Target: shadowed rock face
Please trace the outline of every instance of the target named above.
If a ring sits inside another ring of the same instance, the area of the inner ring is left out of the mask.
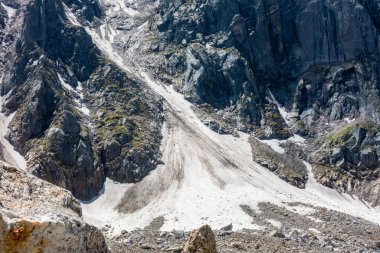
[[[145,91],[143,85],[132,79],[104,56],[96,46],[83,26],[96,26],[102,17],[103,12],[98,2],[84,1],[67,1],[55,0],[37,1],[18,1],[14,7],[19,14],[11,19],[0,32],[7,49],[2,51],[0,63],[3,70],[1,82],[1,95],[7,94],[2,110],[7,115],[16,112],[9,126],[8,139],[20,153],[28,156],[28,169],[37,176],[69,190],[79,199],[87,200],[97,195],[107,176],[119,182],[135,182],[140,180],[155,168],[159,152],[161,117],[161,102],[149,91]],[[72,10],[77,17],[78,22],[68,14]]]
[[[219,0],[210,2],[199,0],[190,2],[181,1],[162,1],[160,7],[161,21],[157,28],[170,43],[182,43],[184,39],[188,42],[196,39],[209,41],[219,46],[233,46],[239,49],[254,68],[261,71],[266,76],[273,80],[279,79],[282,72],[287,73],[283,78],[297,77],[314,65],[349,61],[361,57],[377,54],[377,27],[373,22],[376,18],[373,10],[365,7],[377,5],[376,1],[352,1],[314,1],[298,0],[288,1],[268,0],[254,1]],[[214,39],[218,33],[224,33],[222,41]]]
[[[332,121],[351,116],[370,114],[378,121],[379,116],[374,107],[379,101],[378,91],[378,64],[374,63],[379,59],[378,38],[378,15],[376,11],[379,4],[375,1],[307,1],[303,0],[283,1],[262,0],[253,2],[249,0],[239,1],[231,0],[205,1],[200,0],[191,2],[177,1],[161,1],[159,8],[159,15],[156,22],[158,35],[164,41],[161,48],[193,48],[192,44],[196,42],[206,44],[230,55],[226,48],[237,49],[254,74],[256,88],[259,92],[254,95],[256,104],[266,103],[264,90],[270,87],[276,97],[291,110],[301,115],[306,109],[312,109],[318,114],[325,114]],[[206,69],[197,64],[188,64],[184,84],[185,95],[189,90],[194,90],[203,95],[200,103],[205,102],[215,106],[212,97],[219,97],[225,104],[219,102],[216,107],[220,108],[239,103],[237,96],[244,94],[241,90],[246,81],[235,78],[235,83],[230,83],[212,72],[220,73],[224,77],[233,76],[245,76],[240,73],[243,68],[230,69],[227,73],[219,70],[225,59],[214,57]],[[250,121],[259,126],[260,118],[251,117]],[[373,107],[366,107],[362,100],[372,103]],[[192,62],[193,54],[187,53],[188,61]],[[358,91],[364,91],[371,96],[367,98]],[[202,57],[198,54],[197,59],[208,58],[204,52]],[[214,85],[208,81],[213,75]],[[188,97],[193,101],[193,96]],[[325,85],[331,82],[335,84]]]

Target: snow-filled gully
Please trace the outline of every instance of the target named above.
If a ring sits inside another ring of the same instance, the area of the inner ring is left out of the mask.
[[[14,148],[5,137],[7,133],[9,124],[12,120],[16,112],[13,113],[7,116],[2,112],[1,113],[3,104],[7,98],[7,95],[0,97],[0,150],[1,160],[2,160],[8,164],[24,171],[26,171],[27,164],[25,158],[18,152],[14,149]]]
[[[136,77],[165,99],[166,121],[162,130],[164,137],[161,146],[164,165],[159,166],[140,182],[135,184],[119,184],[108,180],[99,196],[90,202],[82,203],[84,219],[94,225],[101,227],[108,224],[116,235],[122,230],[130,230],[147,226],[157,217],[164,217],[165,221],[162,230],[170,230],[175,229],[190,230],[204,224],[209,224],[214,228],[219,228],[232,222],[235,231],[244,228],[261,229],[254,224],[254,220],[241,209],[240,205],[249,205],[253,210],[260,212],[257,207],[259,202],[269,202],[312,218],[314,208],[304,206],[313,205],[347,213],[380,224],[380,209],[369,207],[355,197],[338,193],[317,183],[312,175],[311,166],[307,164],[310,179],[304,190],[293,187],[253,161],[247,134],[241,133],[239,138],[227,135],[220,135],[207,128],[197,117],[191,108],[192,104],[187,101],[171,87],[156,81],[145,69],[127,65],[120,55],[112,47],[112,43],[104,39],[96,31],[85,28],[99,48],[122,69]],[[305,205],[291,206],[287,203],[301,203]],[[73,14],[67,14],[73,19]]]

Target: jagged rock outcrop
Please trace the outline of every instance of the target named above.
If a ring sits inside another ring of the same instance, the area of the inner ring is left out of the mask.
[[[81,208],[79,203],[68,191],[53,185],[19,170],[0,162],[0,253],[17,252],[71,252],[94,252],[103,253],[108,252],[107,246],[104,238],[100,230],[83,222],[81,218]]]
[[[195,230],[191,233],[189,240],[185,243],[183,250],[184,253],[217,253],[215,236],[210,226],[208,225],[205,225]]]
[[[375,0],[353,1],[296,0],[290,1],[268,0],[254,1],[250,0],[182,1],[165,1],[160,1],[157,12],[150,22],[150,29],[153,34],[148,41],[152,44],[151,50],[147,50],[149,57],[156,60],[149,61],[149,67],[159,72],[164,81],[168,80],[191,101],[198,104],[196,111],[207,125],[216,132],[232,134],[236,129],[255,133],[256,137],[263,139],[286,139],[294,133],[311,138],[318,139],[333,129],[336,124],[346,119],[369,118],[379,125],[380,117],[378,107],[380,103],[379,88],[379,33],[380,25],[378,12],[379,4]],[[368,173],[374,175],[371,171],[378,167],[372,147],[361,150],[361,154],[351,153],[365,158],[366,168],[372,167]],[[237,62],[244,62],[244,67],[234,68],[225,68],[227,56],[236,56]],[[355,162],[351,165],[357,171],[369,171],[363,168],[364,161],[360,164]],[[248,87],[254,88],[239,93],[237,87],[246,87],[243,80],[248,80]],[[318,162],[319,166],[332,166],[326,159]],[[277,102],[285,108],[288,114],[280,113]],[[376,195],[376,187],[369,191],[367,183],[366,191]],[[231,76],[239,82],[229,82]],[[214,97],[222,99],[217,102]],[[356,181],[363,180],[358,177]]]
[[[228,118],[235,121],[234,125],[240,130],[246,131],[249,126],[247,123],[254,122],[259,123],[261,119],[259,94],[256,86],[256,82],[248,67],[247,62],[239,55],[238,51],[231,50],[227,51],[208,48],[198,44],[191,44],[187,50],[187,68],[185,74],[185,83],[182,89],[185,96],[189,101],[197,104],[204,103],[208,104],[217,109],[223,109],[230,107],[229,112],[225,112],[222,118]]]
[[[269,102],[265,99],[265,89],[270,88],[280,103],[286,105],[287,109],[293,112],[293,124],[297,124],[294,129],[303,134],[307,133],[303,126],[310,128],[314,122],[340,120],[347,117],[370,116],[378,122],[380,116],[375,108],[379,102],[378,87],[378,62],[379,57],[378,40],[378,16],[375,11],[378,7],[377,1],[309,1],[305,0],[283,1],[270,1],[264,0],[253,2],[249,0],[242,1],[228,0],[209,1],[200,0],[191,2],[179,1],[161,1],[152,28],[157,30],[157,35],[161,40],[159,49],[165,53],[167,60],[176,64],[167,64],[169,74],[176,76],[183,71],[184,67],[178,63],[181,53],[185,59],[193,56],[184,53],[196,43],[202,44],[220,51],[228,49],[228,53],[238,51],[240,55],[247,63],[256,81],[255,86],[261,96],[250,101],[250,106],[261,105],[257,109],[262,110],[258,117],[251,117],[250,123],[265,126],[265,105]],[[202,86],[189,77],[188,73],[200,73],[195,65],[186,69],[187,75],[183,78],[184,92]],[[219,77],[218,88],[205,90],[201,102],[211,102],[206,99],[219,94],[226,82]],[[225,94],[232,104],[240,104],[239,100],[235,99],[236,93]],[[220,68],[217,64],[209,64],[208,73],[217,72]],[[233,76],[241,71],[232,69],[227,76]],[[207,79],[199,79],[203,85],[207,85]],[[256,120],[263,118],[264,122]],[[170,52],[175,49],[175,53]]]
[[[379,167],[380,143],[380,127],[371,120],[362,120],[364,121],[355,122],[338,131],[331,134],[326,138],[314,156],[314,162],[316,163],[315,172],[316,178],[323,184],[341,191],[346,192],[355,193],[374,205],[380,205],[379,183],[380,181],[379,175],[380,171]]]
[[[95,196],[102,187],[106,176],[120,182],[135,182],[140,180],[155,168],[159,153],[160,128],[162,119],[160,101],[138,81],[132,79],[117,66],[109,61],[96,46],[84,26],[96,26],[103,14],[99,2],[48,0],[42,2],[31,0],[18,3],[17,10],[21,15],[13,17],[1,33],[6,38],[16,27],[21,31],[8,42],[9,46],[2,55],[4,70],[2,74],[2,95],[8,94],[2,109],[6,115],[16,112],[9,126],[8,139],[21,153],[29,158],[28,165],[30,172],[39,177],[69,190],[79,199],[87,200]]]

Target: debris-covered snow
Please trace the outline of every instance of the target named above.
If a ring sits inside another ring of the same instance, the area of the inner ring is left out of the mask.
[[[164,217],[165,221],[161,229],[166,230],[178,229],[190,230],[204,224],[209,224],[214,228],[219,228],[231,223],[236,231],[243,228],[260,229],[258,225],[252,223],[252,218],[242,210],[241,205],[248,205],[253,211],[260,212],[257,205],[261,202],[269,202],[305,216],[311,216],[315,210],[308,205],[323,207],[357,216],[380,224],[380,208],[371,208],[355,197],[340,193],[316,183],[308,164],[310,178],[304,191],[287,183],[274,174],[253,161],[248,134],[239,133],[240,137],[235,137],[228,135],[220,135],[211,130],[200,121],[191,108],[192,104],[170,86],[158,82],[144,69],[130,66],[132,60],[127,58],[128,66],[113,48],[111,43],[89,28],[85,28],[99,48],[120,67],[130,74],[134,73],[155,92],[164,98],[166,110],[166,123],[163,129],[162,153],[164,165],[159,166],[140,182],[130,185],[116,184],[107,182],[103,194],[98,198],[88,203],[82,203],[86,220],[95,226],[112,225],[115,234],[124,229],[128,230],[147,227],[156,217]],[[305,142],[302,137],[294,136],[293,140],[301,145]],[[272,146],[281,152],[280,141],[273,141]],[[286,111],[282,111],[283,118],[287,118]],[[295,202],[302,204],[296,205],[287,205]],[[121,209],[115,209],[120,203]]]
[[[0,97],[0,152],[5,162],[12,166],[14,166],[22,170],[26,171],[27,165],[27,163],[24,157],[18,152],[14,149],[14,148],[5,137],[7,133],[8,129],[8,127],[14,116],[16,112],[13,113],[7,116],[3,113],[1,112],[2,110],[2,106],[5,101],[7,97],[8,96],[2,96],[4,97]]]
[[[203,224],[209,224],[216,228],[232,223],[235,230],[245,228],[260,229],[260,227],[252,223],[252,218],[241,209],[241,205],[247,205],[259,213],[258,202],[270,202],[294,212],[304,215],[311,215],[315,209],[303,205],[291,206],[285,203],[298,202],[328,208],[364,218],[375,222],[380,223],[380,213],[378,208],[369,208],[356,198],[334,191],[316,183],[312,176],[305,190],[299,189],[285,182],[266,169],[253,162],[248,141],[248,135],[240,132],[241,138],[236,138],[231,136],[219,135],[203,125],[191,109],[191,104],[172,88],[156,82],[146,73],[141,72],[141,76],[149,86],[164,97],[167,102],[168,111],[167,126],[163,129],[164,139],[162,146],[164,166],[160,166],[142,181],[131,186],[126,192],[126,199],[129,206],[137,206],[142,202],[147,203],[133,213],[121,213],[115,216],[115,212],[106,217],[97,214],[86,219],[95,225],[102,223],[101,218],[105,218],[107,223],[119,230],[124,229],[128,230],[145,227],[157,217],[162,216],[166,219],[161,230],[168,230],[177,229],[190,230]],[[129,199],[128,192],[136,192],[140,193],[137,198]],[[103,206],[116,206],[116,202],[113,198],[108,204],[103,202]],[[97,200],[87,206],[96,210]]]

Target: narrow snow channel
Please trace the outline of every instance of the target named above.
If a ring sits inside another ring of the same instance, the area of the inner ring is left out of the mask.
[[[285,121],[288,126],[290,122],[289,119],[288,114],[283,106],[281,106],[279,102],[276,99],[270,90],[268,90],[271,97],[273,101],[276,105],[282,117]]]
[[[90,111],[88,107],[82,102],[84,97],[83,92],[82,94],[83,87],[82,89],[82,85],[79,81],[76,89],[75,89],[64,81],[64,80],[58,72],[58,80],[59,78],[61,85],[69,92],[73,92],[76,97],[74,100],[77,109],[82,112],[85,116],[89,116],[90,115]]]
[[[8,129],[8,127],[14,116],[16,112],[13,113],[7,116],[3,113],[2,112],[1,113],[3,104],[6,100],[8,96],[2,96],[4,97],[0,97],[0,130],[1,154],[5,162],[10,165],[20,169],[24,171],[26,171],[27,165],[27,163],[24,157],[18,152],[14,149],[14,148],[5,137],[7,133]]]

